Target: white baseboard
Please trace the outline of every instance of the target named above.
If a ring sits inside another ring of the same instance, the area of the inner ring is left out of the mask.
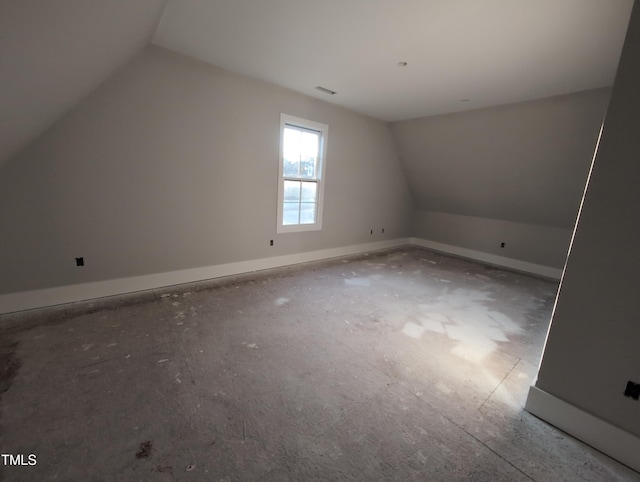
[[[598,450],[635,470],[640,472],[640,438],[639,438],[584,411],[534,386],[531,386],[525,406],[525,410]]]
[[[410,243],[430,249],[490,264],[507,268],[518,271],[534,274],[554,279],[560,280],[562,273],[561,269],[554,268],[547,266],[491,254],[466,248],[456,246],[418,238],[409,238]]]
[[[495,265],[556,279],[560,278],[561,270],[504,257],[418,238],[401,238],[392,240],[381,241],[281,256],[243,261],[176,271],[94,282],[0,295],[0,314],[9,313],[135,292],[192,282],[212,279],[301,263],[350,255],[411,244],[446,253]]]
[[[0,295],[0,314],[9,313],[123,294],[159,288],[174,285],[211,279],[320,260],[362,253],[410,244],[407,237],[393,240],[381,241],[281,256],[243,261],[183,270],[72,285]]]

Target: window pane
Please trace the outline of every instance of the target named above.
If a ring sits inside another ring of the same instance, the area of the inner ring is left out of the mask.
[[[313,182],[302,182],[301,195],[301,202],[316,202],[317,200],[316,195],[317,197],[317,183]]]
[[[317,159],[319,153],[320,133],[306,131],[289,126],[284,128],[283,147],[283,172],[286,177],[298,177],[316,179]]]
[[[283,202],[283,225],[295,225],[299,223],[299,217],[300,207],[299,203],[295,202],[296,203]]]
[[[312,224],[316,222],[316,203],[301,203],[300,208],[300,224]]]
[[[301,181],[296,181],[284,180],[284,202],[298,202],[300,199]]]
[[[284,127],[283,146],[283,153],[285,158],[291,158],[293,159],[298,158],[300,153],[301,137],[302,132],[298,129],[293,128],[289,127]]]
[[[299,158],[290,158],[284,157],[283,172],[284,176],[289,177],[300,177],[299,169],[300,165]]]
[[[316,159],[313,157],[303,157],[300,162],[300,178],[315,179],[316,177]]]
[[[303,157],[307,157],[316,158],[318,155],[319,138],[319,134],[314,132],[315,133],[304,131],[301,132],[300,147],[300,153]]]
[[[316,179],[316,161],[319,151],[319,144],[320,138],[319,134],[303,131],[301,134],[301,149],[300,154],[301,154],[300,177]]]

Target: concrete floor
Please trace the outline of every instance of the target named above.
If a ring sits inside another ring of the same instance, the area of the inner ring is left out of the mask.
[[[0,317],[2,372],[0,383],[0,452],[37,456],[36,466],[0,466],[5,481],[296,481],[319,480],[352,481],[607,481],[640,480],[640,475],[524,412],[522,408],[536,371],[551,312],[556,283],[414,248],[406,248],[258,273],[217,282],[207,282]]]

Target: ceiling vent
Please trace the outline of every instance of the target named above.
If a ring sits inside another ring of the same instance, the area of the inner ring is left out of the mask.
[[[337,92],[328,89],[321,86],[316,86],[315,89],[321,92],[331,95],[335,95],[336,93]]]

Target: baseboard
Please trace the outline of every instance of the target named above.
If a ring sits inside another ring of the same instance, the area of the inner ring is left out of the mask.
[[[529,273],[557,280],[560,280],[563,270],[543,265],[528,262],[461,247],[413,237],[415,238],[409,238],[410,243],[430,249],[494,265],[507,268],[518,271]]]
[[[302,263],[380,250],[410,244],[407,238],[381,241],[274,257],[250,260],[217,265],[162,273],[94,282],[0,295],[0,314],[9,313],[123,294],[130,293],[193,282],[281,267]]]
[[[534,386],[531,385],[525,407],[526,411],[556,427],[640,473],[640,438],[633,435],[586,412]]]
[[[303,263],[391,248],[409,244],[490,264],[559,280],[562,270],[553,268],[423,239],[413,237],[395,239],[273,257],[250,260],[176,271],[94,282],[0,295],[0,314],[15,312],[141,291],[240,274]]]

